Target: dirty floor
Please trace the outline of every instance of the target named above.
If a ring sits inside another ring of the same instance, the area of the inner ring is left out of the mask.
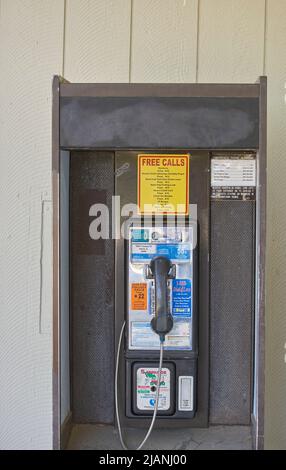
[[[248,450],[252,448],[251,435],[250,427],[246,426],[212,426],[205,429],[166,429],[154,430],[148,440],[144,447],[145,450],[214,450]],[[67,449],[84,450],[90,450],[94,449],[103,450],[112,450],[121,449],[117,431],[113,426],[101,425],[78,424],[73,426]],[[130,448],[134,449],[142,440],[146,431],[142,429],[131,428],[124,431],[125,440]]]

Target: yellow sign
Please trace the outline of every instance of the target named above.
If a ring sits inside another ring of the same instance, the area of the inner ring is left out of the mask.
[[[140,214],[173,214],[188,215],[189,199],[189,154],[138,154],[138,205]]]

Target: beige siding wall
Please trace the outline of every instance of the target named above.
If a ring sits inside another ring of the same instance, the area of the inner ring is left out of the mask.
[[[198,0],[179,1],[169,0],[136,0],[132,2],[131,43],[130,81],[135,82],[196,82],[197,51]]]
[[[130,0],[66,0],[65,33],[64,56],[64,73],[68,80],[74,82],[129,82],[130,33],[130,24],[131,4]]]
[[[226,83],[239,82],[254,82],[263,71],[264,49],[265,16],[265,0],[200,0],[200,7],[198,53],[198,82],[222,82]]]
[[[267,353],[266,384],[266,447],[271,448],[286,448],[286,365],[284,360],[286,337],[286,238],[285,213],[286,187],[284,183],[286,168],[284,153],[286,149],[286,0],[0,0],[0,211],[1,223],[0,306],[0,380],[0,448],[50,448],[52,441],[51,417],[52,413],[51,380],[52,376],[51,319],[51,232],[50,228],[51,194],[51,80],[54,73],[76,82],[254,82],[260,74],[266,73],[269,79],[268,186]]]
[[[62,73],[62,55],[64,12],[64,2],[59,0],[39,1],[1,0],[0,25],[0,174],[1,181],[0,230],[1,241],[0,283],[0,449],[21,448],[51,448],[52,430],[51,424],[52,406],[51,387],[52,377],[51,318],[51,161],[51,86],[53,73]]]

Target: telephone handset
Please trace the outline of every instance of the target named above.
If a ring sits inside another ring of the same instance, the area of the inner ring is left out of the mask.
[[[149,266],[153,280],[154,278],[155,290],[154,308],[155,314],[151,321],[151,327],[159,336],[161,341],[165,341],[165,335],[170,332],[173,327],[173,318],[170,312],[168,294],[168,279],[174,277],[172,273],[170,272],[173,265],[169,259],[163,256],[159,256],[152,259]]]

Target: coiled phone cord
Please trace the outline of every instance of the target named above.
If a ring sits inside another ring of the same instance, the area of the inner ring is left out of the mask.
[[[123,334],[125,327],[126,323],[124,320],[121,330],[118,344],[116,360],[115,381],[115,400],[116,418],[117,422],[120,441],[122,446],[124,450],[129,450],[123,439],[122,432],[119,415],[118,398],[118,375],[120,355]],[[158,373],[158,384],[156,392],[154,408],[152,419],[151,423],[147,432],[143,440],[135,450],[140,450],[146,442],[150,435],[153,429],[157,413],[158,407],[160,386],[161,376],[163,357],[163,341],[160,341],[160,355]]]

